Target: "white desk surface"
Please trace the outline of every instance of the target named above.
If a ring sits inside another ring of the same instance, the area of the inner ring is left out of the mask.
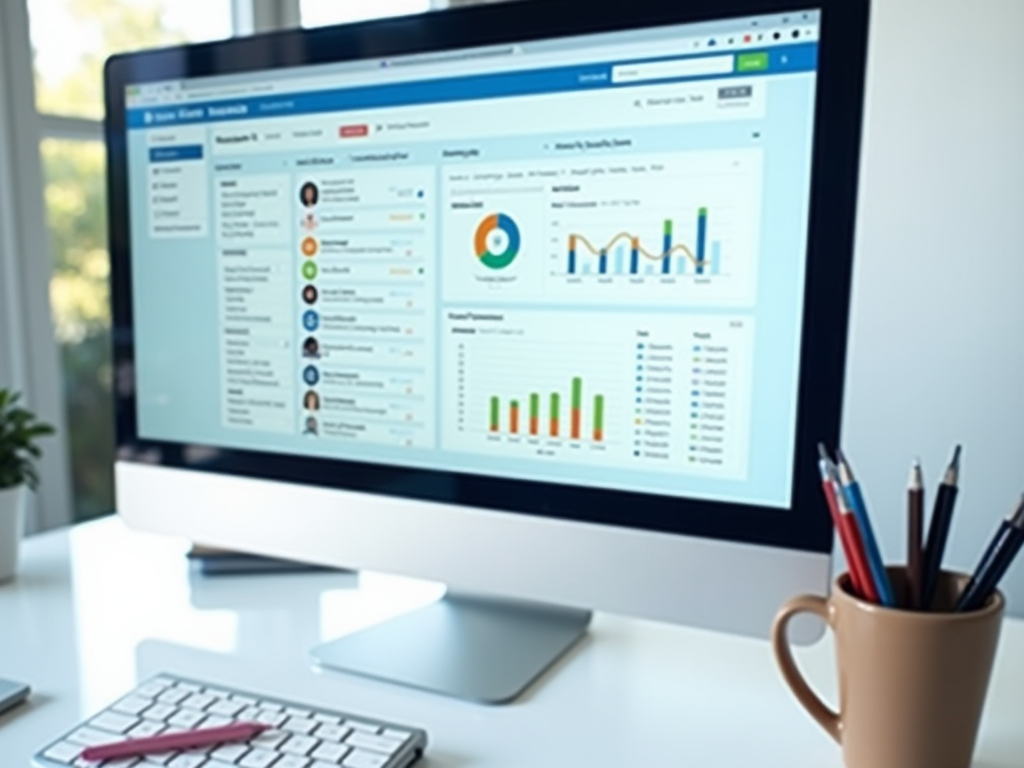
[[[423,768],[539,768],[665,766],[704,768],[840,768],[840,752],[792,699],[775,668],[767,642],[597,614],[589,638],[515,705],[486,707],[311,668],[307,651],[315,644],[428,602],[439,594],[438,586],[376,574],[341,574],[194,578],[185,564],[185,542],[130,532],[114,518],[28,539],[19,578],[0,588],[0,676],[29,682],[35,690],[30,704],[0,717],[0,767],[22,767],[42,744],[122,695],[142,679],[162,671],[424,727],[432,738]],[[1019,768],[1024,765],[1024,621],[1006,622],[977,755],[976,768]],[[798,654],[809,677],[834,702],[834,677],[830,638]]]

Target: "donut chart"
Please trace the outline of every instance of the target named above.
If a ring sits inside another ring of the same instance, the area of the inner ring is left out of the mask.
[[[510,216],[502,213],[495,213],[487,216],[477,226],[474,241],[476,256],[485,267],[495,270],[505,269],[516,259],[520,248],[521,240],[518,226]]]

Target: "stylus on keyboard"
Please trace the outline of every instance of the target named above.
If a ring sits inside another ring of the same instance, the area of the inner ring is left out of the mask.
[[[213,745],[222,743],[246,741],[268,729],[270,725],[255,723],[237,723],[227,726],[192,730],[163,735],[128,740],[90,747],[83,751],[81,757],[86,760],[95,761],[146,755]]]

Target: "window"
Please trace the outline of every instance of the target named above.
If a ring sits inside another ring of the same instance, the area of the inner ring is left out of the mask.
[[[71,456],[75,520],[82,520],[109,512],[113,507],[112,465],[114,452],[110,327],[106,233],[104,152],[98,119],[102,118],[102,66],[106,57],[117,51],[227,37],[232,29],[231,0],[28,0],[36,89],[36,106],[43,116],[40,149],[43,169],[46,218],[54,265],[49,294],[63,369],[68,448]]]
[[[315,27],[363,20],[388,16],[395,16],[425,12],[432,8],[431,0],[301,0],[301,18],[303,27]]]

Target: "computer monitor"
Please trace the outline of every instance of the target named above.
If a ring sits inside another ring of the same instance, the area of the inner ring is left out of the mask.
[[[442,12],[313,31],[297,31],[113,57],[105,71],[118,433],[117,510],[133,526],[243,550],[436,580],[480,595],[569,607],[565,612],[468,600],[427,622],[412,617],[396,634],[454,658],[421,666],[455,668],[456,685],[404,674],[411,683],[492,701],[510,698],[522,685],[479,692],[466,681],[530,644],[490,621],[501,614],[533,627],[565,619],[530,679],[580,635],[592,609],[765,636],[777,605],[794,593],[827,589],[832,534],[816,471],[815,443],[837,443],[844,367],[867,23],[867,0],[713,0],[594,3],[542,0]],[[398,641],[387,627],[317,655],[322,663],[393,679],[405,673],[356,661]],[[500,648],[498,659],[467,650],[472,643],[425,642],[426,632],[457,628]]]

